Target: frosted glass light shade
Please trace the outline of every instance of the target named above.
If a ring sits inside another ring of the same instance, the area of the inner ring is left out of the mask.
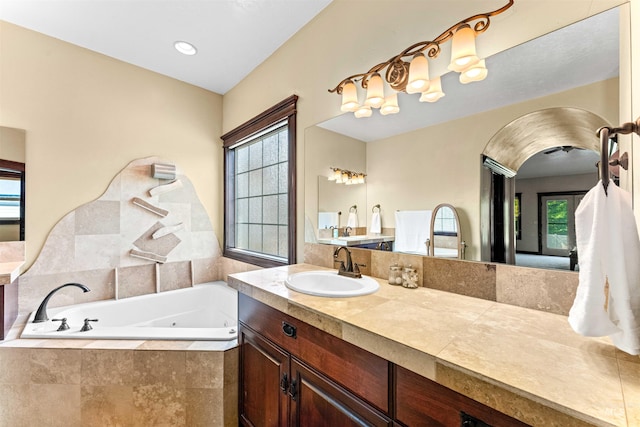
[[[429,83],[429,67],[427,58],[422,53],[418,53],[413,58],[409,67],[409,79],[406,88],[408,94],[423,92],[428,89]]]
[[[441,77],[439,76],[430,81],[429,89],[427,91],[423,92],[419,100],[421,102],[435,102],[446,95],[444,93],[442,90],[441,85]]]
[[[358,100],[357,89],[355,84],[353,81],[349,81],[343,86],[342,91],[342,98],[341,111],[346,112],[352,112],[356,111],[359,106]]]
[[[463,25],[454,33],[451,44],[451,62],[448,68],[453,71],[461,72],[480,60],[479,59],[476,54],[475,41],[475,31],[468,25]]]
[[[485,65],[485,60],[481,60],[469,68],[460,74],[460,78],[459,79],[461,83],[466,84],[471,82],[480,81],[486,78],[488,71]]]
[[[393,93],[387,96],[382,106],[381,105],[380,113],[383,115],[393,114],[398,113],[400,109],[399,109],[397,96],[397,92],[393,91]]]
[[[365,102],[365,106],[366,105],[373,108],[380,108],[384,102],[384,95],[383,82],[382,78],[379,73],[374,73],[367,82],[367,94]]]
[[[368,105],[363,105],[358,108],[354,113],[355,117],[358,118],[369,117],[373,114],[372,113],[371,107],[367,106]]]

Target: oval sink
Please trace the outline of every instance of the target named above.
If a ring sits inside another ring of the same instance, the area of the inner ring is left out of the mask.
[[[329,297],[346,297],[366,295],[376,292],[379,288],[378,282],[373,278],[366,276],[359,278],[352,278],[338,275],[336,271],[310,271],[293,274],[288,277],[285,282],[286,286],[291,289],[299,292],[311,295]]]

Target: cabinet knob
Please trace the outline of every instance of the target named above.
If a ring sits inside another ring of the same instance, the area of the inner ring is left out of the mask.
[[[283,333],[287,336],[295,339],[296,337],[296,327],[288,323],[283,321],[282,323],[282,327]]]

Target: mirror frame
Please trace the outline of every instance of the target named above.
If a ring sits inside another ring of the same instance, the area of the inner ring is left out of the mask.
[[[435,234],[434,229],[436,218],[438,211],[444,208],[449,208],[453,213],[456,222],[457,240],[457,248],[458,252],[457,259],[464,259],[464,243],[462,240],[459,216],[454,206],[450,204],[446,203],[439,204],[433,209],[431,217],[430,227],[429,254],[435,257],[435,242],[434,238]]]

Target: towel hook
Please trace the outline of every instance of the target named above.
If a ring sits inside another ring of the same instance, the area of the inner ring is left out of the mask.
[[[599,167],[600,171],[600,178],[602,181],[606,195],[610,178],[609,177],[609,156],[608,152],[609,148],[609,139],[618,134],[626,134],[635,133],[640,135],[640,117],[634,122],[626,122],[616,128],[602,127],[597,130],[596,133],[600,137],[601,149],[601,158]]]
[[[357,212],[357,205],[354,205],[350,207],[349,210],[350,214],[352,212]]]
[[[600,138],[601,158],[599,164],[600,177],[606,195],[607,191],[610,177],[609,176],[608,149],[610,133],[611,129],[607,127],[601,127],[596,131]]]
[[[379,212],[380,210],[380,204],[377,204],[372,207],[372,212],[375,212],[375,209],[377,208]]]

